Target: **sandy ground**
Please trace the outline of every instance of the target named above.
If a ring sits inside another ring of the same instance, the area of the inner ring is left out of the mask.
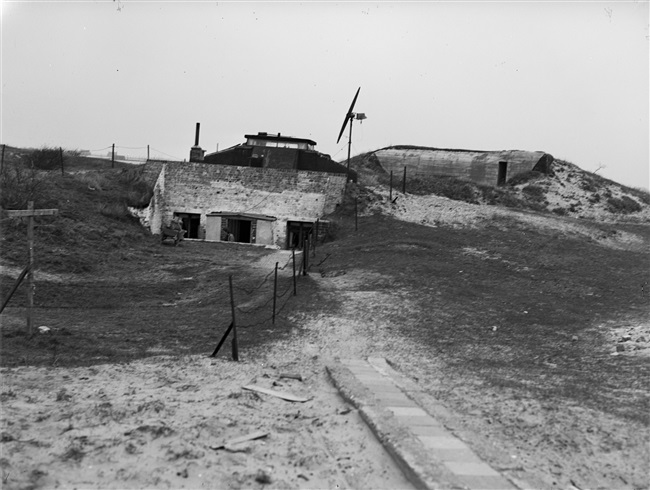
[[[156,357],[124,365],[103,365],[75,369],[22,368],[2,369],[2,488],[322,488],[394,489],[411,487],[354,410],[345,403],[327,380],[324,367],[340,358],[384,357],[449,407],[448,412],[436,413],[444,425],[470,444],[481,457],[515,481],[527,482],[534,488],[647,488],[644,465],[649,453],[642,449],[649,436],[647,428],[633,426],[601,413],[575,406],[549,404],[486,388],[478,380],[446,377],[444,367],[423,348],[394,334],[394,326],[382,319],[391,311],[409,307],[408,298],[397,290],[389,294],[369,290],[365,285],[392,278],[350,269],[345,274],[328,277],[313,276],[323,288],[344,299],[336,315],[294,318],[303,331],[293,339],[273,344],[264,354],[241,350],[242,362],[228,361],[228,348],[216,359],[204,356]],[[308,398],[308,402],[296,403],[241,388],[251,384]],[[227,441],[259,431],[269,435],[236,445]],[[303,381],[282,376],[286,374],[301,374]]]
[[[157,357],[124,365],[107,365],[70,369],[24,368],[2,369],[2,488],[263,488],[411,488],[358,415],[339,396],[326,377],[321,349],[308,341],[300,345],[277,345],[262,358],[248,359],[244,348],[239,364],[222,357]],[[241,388],[249,384],[310,398],[304,403],[292,402]],[[227,441],[256,432],[269,434],[259,439],[236,444]],[[303,381],[282,376],[287,374],[301,374]]]
[[[205,356],[151,358],[124,365],[100,365],[87,368],[57,369],[23,367],[2,369],[1,467],[3,488],[265,488],[409,488],[406,481],[352,408],[342,401],[327,379],[324,367],[338,358],[384,357],[448,405],[450,412],[442,416],[444,424],[465,439],[488,463],[517,479],[530,482],[535,488],[647,488],[647,457],[648,427],[635,427],[581,407],[549,406],[536,400],[523,400],[486,389],[476,380],[443,377],[444,367],[419,345],[414,345],[394,333],[394,326],[383,320],[388,312],[410,308],[407,295],[393,289],[390,295],[363,286],[369,282],[391,282],[391,278],[350,270],[341,275],[313,278],[343,301],[336,315],[293,318],[303,331],[292,340],[275,343],[262,353],[242,350],[239,364],[228,360],[227,347],[216,360]],[[497,208],[473,206],[437,197],[402,196],[394,206],[386,203],[385,190],[377,189],[376,208],[404,219],[434,226],[443,223],[458,226],[475,226],[499,216],[525,220],[527,215]],[[614,355],[645,355],[650,333],[647,325],[610,325],[612,349]],[[574,221],[530,215],[530,219],[552,231],[566,222],[566,233],[593,234],[593,230]],[[296,403],[242,389],[251,384],[308,397],[309,401]],[[617,236],[592,237],[604,246],[635,248],[641,238],[620,232]],[[260,430],[266,437],[237,444],[227,442]],[[287,252],[279,252],[259,266],[288,262]],[[617,350],[616,345],[629,342],[644,348]],[[281,376],[285,373],[302,375],[303,381]],[[473,248],[466,253],[484,253]]]

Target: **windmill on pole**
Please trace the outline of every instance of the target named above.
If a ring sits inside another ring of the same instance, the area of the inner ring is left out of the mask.
[[[360,91],[360,87],[359,87],[353,99],[349,109],[346,115],[337,140],[337,144],[338,144],[344,132],[349,120],[349,138],[348,145],[347,168],[347,174],[348,182],[350,179],[350,159],[352,136],[352,121],[355,119],[361,121],[367,118],[364,113],[354,113],[353,110],[358,96]]]

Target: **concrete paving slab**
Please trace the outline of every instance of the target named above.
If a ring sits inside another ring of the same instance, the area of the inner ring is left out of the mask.
[[[516,490],[517,487],[501,476],[476,476],[462,475],[458,477],[458,481],[463,485],[473,490]]]
[[[380,403],[385,406],[402,407],[409,407],[416,406],[413,401],[408,398],[404,395],[397,395],[392,393],[378,392],[374,395]]]
[[[440,427],[440,424],[434,419],[428,415],[426,416],[416,416],[394,415],[402,425],[409,428],[416,427],[428,426],[435,427]]]
[[[399,417],[420,417],[429,418],[429,414],[419,407],[415,405],[411,407],[397,407],[391,406],[385,407],[389,410],[395,415]]]
[[[481,476],[500,476],[498,472],[497,472],[484,462],[470,462],[448,461],[449,462],[444,462],[445,466],[450,469],[453,473],[458,475]]]
[[[450,435],[444,436],[419,436],[418,438],[423,444],[426,448],[445,449],[465,449],[469,450],[468,446],[462,441],[455,437]]]
[[[456,448],[452,449],[446,448],[431,448],[427,448],[429,454],[436,459],[442,462],[471,462],[480,463],[481,459],[469,448]]]
[[[432,489],[445,488],[464,488],[470,490],[515,490],[519,488],[483,461],[471,448],[433,417],[446,412],[445,406],[432,405],[429,399],[426,404],[431,414],[421,408],[417,401],[427,395],[411,380],[398,373],[382,358],[373,358],[368,361],[362,360],[341,360],[342,366],[328,366],[328,372],[333,383],[344,397],[359,409],[360,414],[416,488]]]
[[[430,419],[435,423],[431,425],[409,425],[408,427],[411,432],[417,437],[424,436],[447,436],[451,433],[445,429],[437,420],[432,418]]]

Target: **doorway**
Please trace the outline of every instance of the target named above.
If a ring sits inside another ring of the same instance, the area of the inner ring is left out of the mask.
[[[199,239],[200,221],[200,214],[180,213],[174,213],[175,218],[182,220],[182,225],[183,229],[187,231],[186,238]]]
[[[231,219],[227,219],[227,227],[228,233],[233,235],[235,242],[246,243],[252,243],[252,220],[235,219],[229,218]]]
[[[287,226],[287,248],[290,249],[294,248],[298,250],[302,249],[306,239],[311,239],[314,224],[313,222],[293,221],[288,221]]]
[[[498,186],[503,185],[506,183],[507,172],[507,168],[508,162],[504,161],[500,161],[502,162],[499,162],[498,172],[497,183]]]

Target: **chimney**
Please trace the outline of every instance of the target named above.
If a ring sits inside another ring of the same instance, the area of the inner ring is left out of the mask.
[[[195,142],[194,146],[190,149],[190,162],[200,162],[204,160],[204,156],[205,152],[199,145],[200,122],[197,122],[196,125],[195,138]]]

